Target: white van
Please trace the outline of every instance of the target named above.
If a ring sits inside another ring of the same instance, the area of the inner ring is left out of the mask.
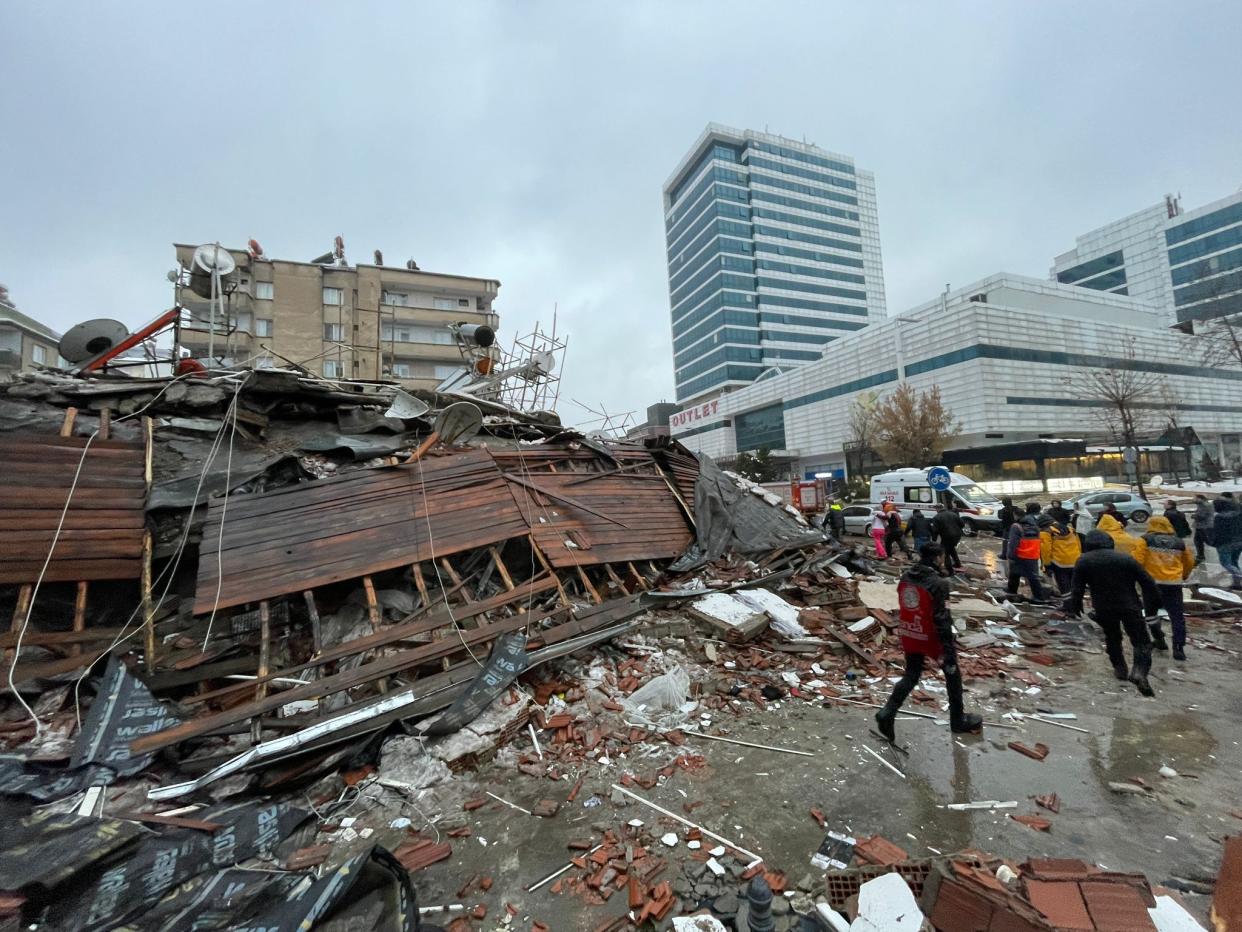
[[[966,535],[973,535],[980,530],[1000,531],[1000,521],[997,515],[1002,506],[1000,501],[965,475],[951,472],[951,486],[947,492],[937,492],[930,487],[927,480],[928,468],[902,468],[874,476],[871,480],[870,504],[877,509],[886,501],[896,503],[904,521],[908,520],[914,508],[919,508],[928,516],[946,506],[951,499],[959,503]]]

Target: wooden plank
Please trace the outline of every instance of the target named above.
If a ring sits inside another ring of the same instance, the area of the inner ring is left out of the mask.
[[[268,685],[268,677],[270,673],[271,642],[270,637],[270,611],[268,601],[262,600],[259,606],[260,628],[260,643],[259,664],[255,688],[255,704],[262,703],[267,695]],[[261,739],[262,728],[260,719],[256,716],[252,722],[251,731],[251,739],[253,744],[258,744]]]
[[[157,661],[157,648],[154,625],[154,609],[152,597],[152,576],[151,565],[153,548],[151,534],[149,530],[144,533],[142,544],[142,555],[140,575],[141,603],[144,631],[144,665],[148,674],[155,672]]]
[[[33,590],[33,584],[28,583],[22,585],[19,589],[11,621],[10,632],[13,638],[14,648],[20,638],[21,632],[27,622],[30,610]],[[6,651],[6,659],[11,659],[16,652],[15,650]],[[38,577],[29,577],[33,579]]]
[[[621,579],[616,573],[611,564],[607,563],[602,565],[611,581],[615,584],[624,596],[628,596],[631,594]]]
[[[122,628],[90,628],[85,630],[55,631],[51,632],[28,630],[22,639],[23,646],[62,647],[95,641],[110,641],[126,632]],[[10,648],[15,646],[15,634],[11,632],[0,634],[0,648]]]
[[[146,753],[174,745],[184,740],[212,733],[274,710],[292,701],[318,698],[348,690],[438,659],[446,653],[486,643],[507,632],[519,629],[531,622],[563,614],[568,609],[559,607],[549,612],[540,612],[535,619],[528,616],[515,616],[463,633],[460,639],[447,639],[373,660],[353,670],[335,674],[263,699],[180,724],[153,734],[139,737],[129,744],[133,754]]]
[[[450,613],[448,609],[415,621],[404,621],[323,651],[305,663],[274,672],[271,677],[289,677],[306,670],[383,647],[427,633],[452,623],[453,618],[475,617],[552,589],[555,584],[553,578],[540,576],[521,584],[512,592],[501,593]],[[194,704],[225,696],[245,688],[249,683],[241,686],[231,686],[185,699],[185,704]]]
[[[98,435],[98,439],[107,441],[111,436],[111,410],[107,407],[102,407],[99,411],[98,418],[99,422]]]
[[[577,573],[584,585],[585,589],[596,604],[602,604],[604,600],[596,589],[583,567],[579,565],[576,567]]]
[[[381,626],[382,618],[377,599],[374,585],[371,577],[368,575],[362,577],[369,620],[373,630],[377,630]]]
[[[72,435],[75,420],[78,413],[78,409],[71,406],[66,409],[59,433],[60,437],[66,438]]]
[[[525,486],[549,497],[563,502],[573,507],[586,512],[602,519],[624,527],[629,527],[625,523],[595,510],[578,499],[550,489],[545,486],[505,473],[504,478],[511,482]]]
[[[136,579],[140,574],[142,562],[140,558],[131,559],[89,560],[75,560],[67,564],[61,560],[54,560],[48,566],[43,578],[44,583],[57,582],[76,582],[82,580],[113,580]],[[17,584],[38,578],[44,562],[42,558],[35,561],[0,561],[0,583]]]
[[[80,635],[85,629],[85,619],[87,603],[88,585],[87,581],[79,581],[77,585],[73,623],[73,633]],[[73,645],[71,651],[75,655],[81,652],[80,642]]]

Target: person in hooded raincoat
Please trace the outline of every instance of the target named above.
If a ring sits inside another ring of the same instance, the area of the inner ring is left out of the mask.
[[[1106,513],[1101,516],[1096,529],[1107,534],[1114,541],[1114,549],[1118,552],[1133,557],[1140,566],[1144,565],[1146,554],[1146,544],[1143,539],[1127,534],[1122,524],[1110,515]]]
[[[1063,521],[1051,520],[1041,526],[1041,562],[1046,573],[1051,575],[1058,591],[1063,596],[1069,595],[1072,583],[1073,569],[1082,552],[1081,540],[1076,531]]]
[[[1195,565],[1195,560],[1185,542],[1176,532],[1171,522],[1163,516],[1153,516],[1148,523],[1148,532],[1144,535],[1145,551],[1144,567],[1156,582],[1163,608],[1171,623],[1173,638],[1173,659],[1185,661],[1186,631],[1183,604],[1183,581],[1188,578]],[[1159,618],[1149,624],[1154,645],[1157,650],[1168,650],[1167,645]],[[1147,605],[1149,618],[1156,612],[1157,606]]]

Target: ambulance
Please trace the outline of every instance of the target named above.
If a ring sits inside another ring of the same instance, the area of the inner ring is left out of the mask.
[[[951,500],[958,503],[966,535],[972,536],[983,530],[1000,531],[1000,521],[998,515],[1002,503],[967,476],[952,471],[950,490],[940,492],[933,490],[928,483],[927,474],[932,467],[921,468],[903,468],[876,475],[871,479],[870,503],[873,508],[881,508],[884,502],[893,502],[901,513],[903,522],[907,521],[916,507],[929,516],[948,505]]]

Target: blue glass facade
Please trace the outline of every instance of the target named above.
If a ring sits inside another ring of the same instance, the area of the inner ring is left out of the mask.
[[[867,323],[872,288],[883,283],[871,283],[869,261],[863,245],[864,213],[871,188],[861,184],[854,166],[838,158],[753,137],[713,132],[665,190],[665,222],[677,400],[686,401],[730,383],[748,382],[775,366],[786,367],[817,359],[824,344]]]
[[[1165,233],[1176,314],[1179,323],[1194,320],[1205,320],[1242,313],[1242,201],[1168,228]]]

